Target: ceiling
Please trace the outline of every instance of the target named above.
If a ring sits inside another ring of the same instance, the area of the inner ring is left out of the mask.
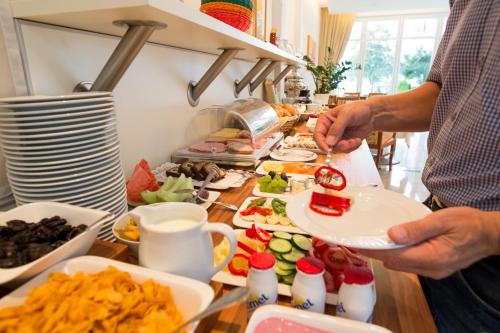
[[[412,0],[325,0],[319,2],[323,5],[326,1],[330,14],[343,13],[364,13],[386,11],[397,11],[420,10],[426,10],[430,9],[437,10],[449,10],[449,0],[420,0],[416,1]]]

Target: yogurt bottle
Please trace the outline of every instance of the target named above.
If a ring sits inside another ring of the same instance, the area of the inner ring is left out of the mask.
[[[344,271],[345,278],[338,292],[338,299],[336,311],[337,316],[370,323],[372,322],[373,309],[376,301],[376,296],[374,286],[373,275],[368,267],[348,266]]]
[[[262,252],[253,254],[249,260],[250,270],[247,279],[246,285],[249,292],[249,297],[247,303],[247,308],[250,316],[258,307],[267,304],[276,304],[278,296],[278,281],[274,270],[275,264],[275,257],[269,253]]]
[[[297,273],[291,288],[292,300],[292,306],[295,308],[320,313],[324,313],[326,296],[326,289],[323,277],[325,269],[324,263],[318,259],[312,257],[300,258],[296,263]]]

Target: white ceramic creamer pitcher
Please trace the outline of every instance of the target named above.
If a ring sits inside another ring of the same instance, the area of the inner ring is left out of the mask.
[[[148,206],[141,206],[129,212],[135,218],[140,229],[139,260],[139,265],[161,271],[189,277],[208,283],[214,274],[226,266],[231,259],[236,249],[237,240],[234,231],[228,226],[222,223],[207,223],[207,211],[198,205],[190,203],[164,203]],[[228,238],[230,245],[230,251],[226,259],[220,264],[214,267],[214,259],[211,232],[219,232]]]

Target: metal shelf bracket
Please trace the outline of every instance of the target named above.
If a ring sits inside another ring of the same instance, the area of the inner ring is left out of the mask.
[[[250,83],[250,94],[251,96],[253,92],[266,78],[280,63],[280,61],[272,61],[262,72],[254,81]]]
[[[187,97],[190,104],[193,107],[198,105],[200,97],[203,93],[231,61],[241,49],[239,48],[223,48],[223,52],[219,56],[198,82],[194,81],[190,81],[187,92]]]
[[[276,85],[296,66],[290,64],[286,66],[284,70],[279,73],[273,81],[273,84]]]
[[[263,68],[269,63],[270,59],[264,58],[260,58],[259,60],[242,79],[241,81],[235,80],[233,88],[235,98],[238,98],[240,93]]]
[[[119,20],[112,23],[118,26],[123,26],[128,28],[96,79],[93,84],[87,81],[80,82],[74,89],[75,92],[88,91],[112,91],[118,83],[130,65],[147,41],[155,29],[163,29],[167,27],[166,24],[154,21],[128,20]]]

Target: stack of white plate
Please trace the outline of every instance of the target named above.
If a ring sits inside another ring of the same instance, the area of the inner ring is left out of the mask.
[[[116,119],[113,106],[113,98],[109,92],[97,92],[95,93],[78,93],[61,96],[30,96],[0,99],[0,137],[6,162],[8,179],[15,199],[18,205],[39,201],[55,201],[108,211],[120,217],[127,209],[125,181],[120,160],[119,142],[116,127]],[[109,221],[100,232],[100,238],[111,238],[111,227],[113,221]]]

